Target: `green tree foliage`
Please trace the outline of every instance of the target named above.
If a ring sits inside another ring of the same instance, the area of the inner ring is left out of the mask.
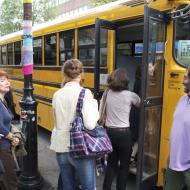
[[[4,0],[2,3],[0,11],[0,31],[1,35],[7,34],[11,32],[14,32],[20,30],[22,26],[23,14],[22,4],[22,0],[18,0],[14,1],[10,0]]]
[[[33,0],[33,23],[35,26],[35,24],[44,22],[54,19],[57,15],[58,17],[55,5],[52,0]]]
[[[98,6],[108,3],[115,1],[117,0],[91,0],[93,6]]]
[[[3,35],[11,33],[22,29],[23,17],[23,1],[21,0],[14,0],[16,1],[10,0],[3,0],[1,5],[0,14],[0,36]],[[41,23],[55,18],[57,16],[56,12],[57,13],[56,9],[52,2],[54,2],[51,0],[33,0],[33,24]]]

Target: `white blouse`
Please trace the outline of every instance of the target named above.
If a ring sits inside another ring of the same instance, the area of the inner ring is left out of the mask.
[[[70,140],[70,135],[71,123],[74,119],[74,118],[76,111],[77,102],[79,94],[82,88],[78,83],[74,82],[68,82],[63,88],[59,90],[54,94],[52,103],[54,114],[54,128],[52,132],[50,149],[54,150],[56,152],[69,152]],[[99,118],[98,106],[97,102],[93,97],[91,91],[88,89],[86,89],[84,98],[82,111],[84,124],[86,128],[90,129],[94,128]]]

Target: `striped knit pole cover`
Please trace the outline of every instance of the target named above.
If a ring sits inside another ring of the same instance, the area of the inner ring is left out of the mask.
[[[22,126],[22,130],[26,137],[25,147],[28,155],[23,156],[22,161],[20,164],[22,169],[18,179],[18,190],[34,190],[41,189],[43,182],[42,178],[38,170],[38,152],[37,129],[37,103],[33,95],[33,85],[32,81],[33,65],[33,54],[32,31],[32,0],[23,0],[24,15],[23,32],[22,61],[21,59],[22,67],[22,71],[24,75],[24,93],[22,98],[20,102],[21,112]]]
[[[22,71],[24,75],[29,75],[33,73],[33,50],[32,33],[32,0],[23,0],[24,15],[23,32],[23,38],[22,55],[22,59],[21,64],[22,62]]]

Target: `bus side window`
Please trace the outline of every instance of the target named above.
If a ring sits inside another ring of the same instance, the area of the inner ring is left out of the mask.
[[[94,26],[90,26],[90,27],[79,28],[78,33],[78,50],[79,60],[82,61],[83,65],[86,66],[92,66],[94,65],[95,55],[95,30]]]
[[[68,31],[64,31],[59,33],[59,40],[60,56],[59,65],[63,65],[64,62],[68,59],[74,58],[74,30],[70,30]]]
[[[8,57],[7,55],[8,59],[8,65],[13,65],[13,43],[11,43],[7,45]]]
[[[7,47],[8,46],[4,45],[2,46],[1,47],[1,63],[2,65],[6,65],[7,58],[6,55]]]
[[[0,47],[0,66],[2,64],[2,60],[1,55],[2,55],[1,50],[1,45]]]
[[[79,58],[85,66],[94,66],[95,54],[95,30],[94,26],[87,27],[81,28],[80,27],[78,34],[78,50]],[[100,43],[101,41],[100,56],[100,65],[102,66],[106,66],[107,64],[107,48],[108,30],[105,29],[101,29],[101,36]]]
[[[173,54],[176,61],[179,64],[186,67],[190,66],[190,21],[189,17],[184,17],[186,18],[177,18],[175,21],[175,30],[174,43],[173,47],[174,54]]]
[[[20,65],[21,61],[21,41],[18,41],[14,43],[14,57],[15,65]]]
[[[56,63],[56,34],[54,33],[55,34],[50,34],[45,36],[45,65],[54,65],[55,67]]]
[[[38,38],[34,38],[33,43],[33,47],[34,57],[33,55],[34,61],[34,65],[42,65],[42,37],[36,37]]]

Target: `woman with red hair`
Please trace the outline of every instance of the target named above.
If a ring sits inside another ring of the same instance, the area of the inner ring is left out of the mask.
[[[8,75],[5,71],[1,70],[0,71],[0,120],[0,133],[2,137],[0,141],[0,159],[2,162],[5,170],[4,177],[6,185],[8,190],[16,190],[17,188],[17,180],[14,160],[11,153],[11,146],[17,146],[19,142],[19,138],[12,136],[14,135],[10,132],[11,128],[11,121],[13,117],[12,113],[8,107],[4,98],[6,93],[9,92],[10,88],[10,83],[8,79]]]

